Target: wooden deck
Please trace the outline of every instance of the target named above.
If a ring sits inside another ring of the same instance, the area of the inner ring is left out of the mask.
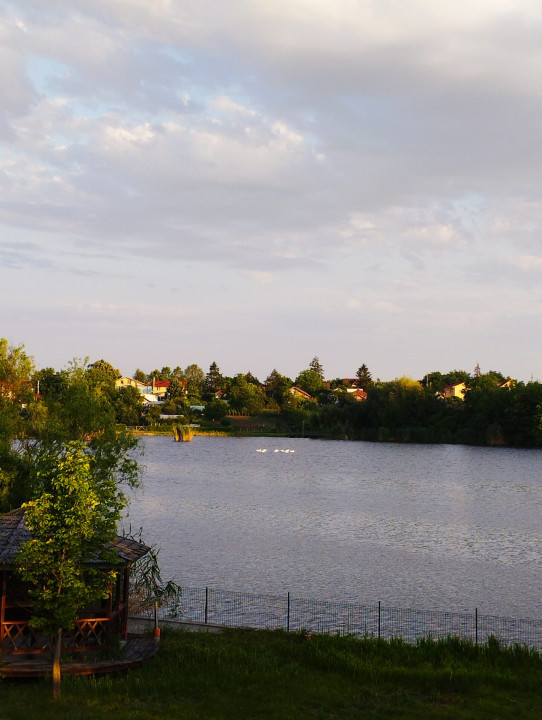
[[[108,673],[126,670],[136,667],[156,653],[159,645],[153,637],[130,637],[118,658],[108,660],[102,659],[86,659],[80,662],[62,662],[62,675],[87,675]],[[42,655],[7,655],[0,658],[0,674],[9,678],[24,677],[28,678],[45,676],[52,673],[52,661],[50,656]]]

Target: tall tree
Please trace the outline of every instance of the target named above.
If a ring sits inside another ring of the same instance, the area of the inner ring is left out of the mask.
[[[210,366],[208,372],[205,377],[204,388],[206,396],[209,400],[216,393],[224,389],[224,379],[216,362],[214,360]]]
[[[60,664],[63,631],[72,629],[81,607],[108,596],[108,590],[115,577],[115,571],[103,569],[117,559],[107,545],[116,537],[116,525],[126,500],[112,477],[104,477],[97,469],[95,459],[87,452],[85,444],[81,441],[68,443],[42,455],[35,469],[35,498],[24,505],[26,523],[31,533],[29,541],[23,544],[17,558],[18,572],[22,580],[30,585],[30,592],[34,605],[30,624],[48,636],[54,648],[53,675],[53,693],[56,698],[60,690],[61,669]]]
[[[358,382],[358,388],[365,390],[372,385],[372,376],[366,364],[362,364],[358,369],[356,373],[356,377]]]
[[[191,364],[185,368],[186,389],[188,394],[192,399],[196,399],[200,398],[205,378],[205,374],[201,368],[196,364]]]
[[[309,370],[313,371],[319,375],[322,381],[324,380],[324,369],[316,355],[311,361],[309,365]]]

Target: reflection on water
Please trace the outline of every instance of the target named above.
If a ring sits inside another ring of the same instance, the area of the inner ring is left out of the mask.
[[[136,529],[143,525],[145,541],[159,544],[165,577],[173,575],[183,584],[277,593],[289,591],[299,596],[372,603],[380,600],[388,605],[470,611],[476,606],[486,613],[538,617],[542,615],[539,596],[542,565],[540,515],[542,496],[542,452],[450,446],[429,446],[313,441],[307,439],[215,438],[196,437],[192,443],[174,443],[172,438],[145,438],[143,487],[135,494],[127,521]]]

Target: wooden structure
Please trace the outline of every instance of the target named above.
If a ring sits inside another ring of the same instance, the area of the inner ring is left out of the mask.
[[[25,523],[24,510],[21,508],[0,516],[0,657],[19,654],[29,655],[51,652],[47,640],[40,631],[36,631],[28,624],[32,613],[32,603],[26,586],[18,579],[14,571],[15,557],[21,545],[30,538],[30,532]],[[150,551],[148,546],[129,538],[118,536],[110,545],[116,553],[119,561],[114,567],[117,572],[116,581],[107,599],[103,600],[99,606],[83,608],[73,630],[63,633],[63,649],[71,652],[94,649],[106,645],[112,636],[126,640],[128,629],[128,597],[130,565]]]
[[[85,657],[85,654],[79,655],[77,660],[62,664],[62,675],[90,675],[117,672],[135,668],[146,660],[151,658],[158,650],[158,643],[154,637],[131,637],[122,648],[118,657],[107,659],[96,656]],[[0,675],[4,677],[17,678],[36,678],[51,674],[51,658],[41,654],[28,655],[13,654],[3,656],[0,668]]]

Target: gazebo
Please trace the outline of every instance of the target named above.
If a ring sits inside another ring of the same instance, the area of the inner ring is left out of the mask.
[[[32,612],[32,603],[28,593],[28,587],[24,585],[14,572],[15,557],[22,544],[30,538],[30,532],[25,523],[24,509],[20,508],[0,516],[0,655],[49,653],[50,649],[45,637],[29,625]],[[113,636],[126,640],[128,629],[128,599],[130,565],[146,554],[151,548],[128,537],[118,536],[108,545],[117,553],[118,561],[113,567],[117,572],[116,581],[107,597],[99,606],[83,608],[74,628],[63,635],[63,648],[71,652],[92,649],[106,645]]]

